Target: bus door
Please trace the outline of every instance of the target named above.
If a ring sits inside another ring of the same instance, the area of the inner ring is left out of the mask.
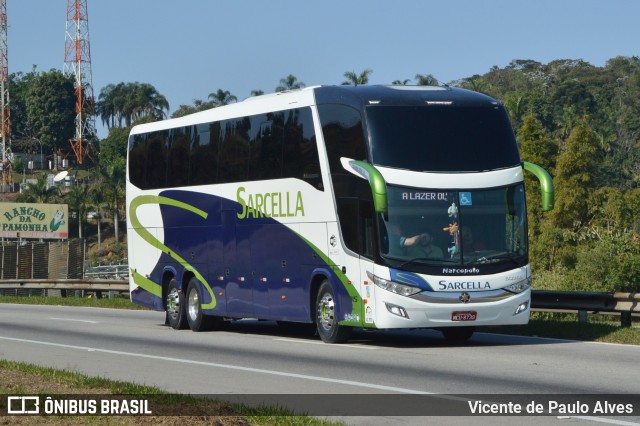
[[[235,209],[233,210],[222,210],[222,225],[224,277],[226,282],[226,291],[227,315],[240,318],[253,316],[252,283],[252,276],[249,267],[250,254],[249,241],[246,235],[243,235],[242,227],[236,227],[237,213]]]

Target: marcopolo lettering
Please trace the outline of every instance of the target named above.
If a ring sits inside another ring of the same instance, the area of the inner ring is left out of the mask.
[[[484,283],[480,281],[462,281],[450,282],[442,279],[439,283],[439,290],[480,290],[491,289],[490,283],[485,281]]]
[[[296,217],[305,215],[304,206],[301,192],[299,190],[295,195],[289,192],[281,192],[259,193],[254,194],[246,193],[245,187],[239,187],[237,191],[237,201],[242,207],[242,212],[237,214],[238,219],[273,217]]]

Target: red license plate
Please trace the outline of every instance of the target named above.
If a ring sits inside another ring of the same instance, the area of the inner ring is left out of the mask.
[[[453,312],[452,315],[451,320],[454,321],[475,321],[477,317],[477,312],[473,311],[464,311],[462,312]]]

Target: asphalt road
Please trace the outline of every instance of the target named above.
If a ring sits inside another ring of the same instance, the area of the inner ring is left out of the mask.
[[[363,396],[370,396],[371,410],[381,410],[380,417],[341,417],[351,423],[403,424],[424,422],[424,418],[401,416],[406,413],[392,405],[406,403],[410,408],[414,398],[442,398],[443,404],[454,395],[489,394],[487,400],[501,400],[515,394],[542,394],[541,399],[560,394],[640,394],[640,347],[476,333],[468,343],[455,345],[445,341],[438,332],[426,330],[399,332],[357,332],[349,344],[327,345],[306,331],[286,332],[272,322],[236,321],[228,331],[195,333],[188,330],[176,331],[164,325],[164,314],[157,312],[68,307],[0,304],[0,359],[19,361],[160,387],[169,391],[192,394],[281,395],[297,396],[304,401],[323,401],[323,395],[353,395],[344,398],[345,404],[361,404]],[[576,423],[640,424],[640,401],[631,417],[577,415],[558,413],[549,417],[477,417],[475,423],[557,424]],[[468,424],[471,417],[440,417],[448,424]],[[424,415],[425,407],[406,410],[411,415]]]

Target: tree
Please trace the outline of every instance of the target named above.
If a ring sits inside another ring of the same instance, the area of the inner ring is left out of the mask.
[[[126,160],[128,145],[128,137],[132,127],[122,127],[124,128],[115,127],[110,129],[107,137],[100,142],[98,159],[100,163],[108,164],[118,158]]]
[[[101,89],[96,106],[96,112],[101,118],[102,122],[110,128],[115,127],[130,126],[132,123],[145,117],[150,117],[157,121],[166,117],[166,113],[169,109],[169,104],[165,97],[158,92],[152,84],[135,82],[133,83],[120,83],[116,85],[110,84]]]
[[[226,90],[219,89],[214,93],[210,93],[207,98],[211,101],[211,105],[214,107],[224,106],[237,101],[237,97]]]
[[[89,189],[88,185],[74,185],[71,189],[65,196],[64,199],[69,206],[70,210],[77,213],[78,223],[78,230],[79,238],[83,238],[83,219],[86,217],[89,205]]]
[[[287,77],[280,79],[280,83],[275,89],[276,92],[283,92],[281,91],[300,89],[306,86],[304,82],[298,81],[297,77],[291,74],[290,73]]]
[[[37,137],[46,147],[56,149],[67,146],[69,140],[75,136],[75,107],[76,99],[74,89],[74,83],[72,77],[63,75],[60,71],[53,70],[49,72],[44,72],[36,76],[28,89],[25,101],[27,126],[33,136]]]
[[[595,134],[584,118],[571,132],[557,159],[555,179],[556,183],[556,202],[553,212],[554,224],[558,227],[578,232],[589,220],[589,209],[588,202],[590,194],[595,188],[594,172],[599,160],[599,143]]]
[[[416,74],[415,78],[417,82],[417,85],[424,86],[438,86],[439,84],[438,80],[431,74]]]
[[[116,244],[119,243],[119,228],[118,224],[119,220],[119,209],[124,197],[126,170],[126,162],[124,158],[115,157],[107,161],[99,163],[98,171],[100,183],[105,195],[107,202],[113,213],[115,237]]]
[[[198,99],[193,99],[193,106],[185,105],[181,105],[171,116],[172,118],[176,118],[184,116],[209,109],[214,107],[213,101],[205,101]]]
[[[48,203],[56,201],[59,194],[58,188],[55,186],[48,187],[47,176],[48,175],[42,174],[37,177],[36,182],[32,183],[28,183],[23,193],[18,195],[17,200],[21,202],[36,203]]]
[[[349,71],[344,73],[344,76],[347,80],[342,83],[342,85],[351,85],[355,86],[368,84],[369,80],[369,76],[374,72],[370,69],[366,69],[359,74],[354,71]]]
[[[253,90],[252,89],[251,94],[252,97],[264,95],[264,91],[260,90]]]
[[[406,80],[394,80],[392,83],[392,85],[406,85],[411,81],[408,79],[404,79]]]
[[[89,197],[90,201],[93,206],[97,211],[97,223],[98,245],[99,249],[101,246],[101,225],[103,214],[102,215],[103,207],[107,204],[106,189],[103,184],[102,180],[98,180],[89,188]]]

